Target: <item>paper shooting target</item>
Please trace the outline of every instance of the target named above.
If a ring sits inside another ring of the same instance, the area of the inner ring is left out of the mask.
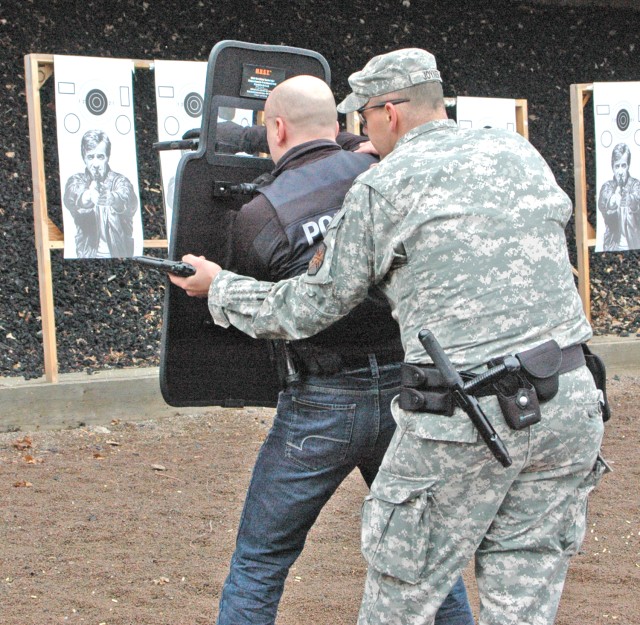
[[[204,93],[206,78],[207,63],[194,61],[154,61],[158,134],[158,141],[180,140],[187,131],[201,127],[204,104]],[[176,170],[182,154],[182,150],[160,151],[160,159],[166,222],[167,238],[170,238]]]
[[[159,141],[163,141],[181,138],[184,133],[191,129],[200,127],[204,103],[203,95],[206,77],[206,70],[207,64],[203,62],[179,61],[155,61],[154,66],[156,90],[156,100],[158,119],[158,131]]]
[[[598,141],[603,147],[608,148],[614,144],[622,141],[640,146],[640,102],[633,102],[629,99],[623,99],[615,100],[615,93],[619,89],[609,90],[612,84],[600,83],[600,85],[607,84],[603,92],[602,86],[598,90],[598,101],[596,102],[594,96],[594,112],[598,130],[596,134]],[[612,83],[616,85],[631,85],[635,83]]]
[[[62,116],[62,130],[70,134],[75,134],[87,129],[98,127],[109,134],[129,135],[134,129],[134,118],[132,98],[131,73],[127,71],[123,74],[124,85],[111,82],[108,75],[99,80],[91,78],[85,79],[79,74],[64,79],[60,78],[60,57],[56,57],[58,71],[56,75],[56,106],[58,117]],[[119,64],[122,60],[102,59],[94,59],[98,62],[105,61],[110,64],[114,62]],[[75,57],[66,57],[66,61]],[[63,61],[63,67],[69,64]],[[81,59],[83,66],[86,59]],[[95,75],[94,71],[89,75]]]
[[[54,55],[54,70],[58,149],[65,238],[65,258],[75,258],[81,256],[76,248],[75,235],[79,228],[78,221],[73,219],[65,203],[65,190],[67,182],[73,176],[88,170],[82,152],[83,137],[90,131],[99,131],[108,137],[110,152],[108,156],[108,169],[126,177],[132,187],[135,195],[136,213],[133,223],[134,255],[142,254],[142,226],[139,197],[132,82],[134,67],[133,61],[126,59],[116,59]]]
[[[637,192],[633,190],[639,187],[640,169],[640,82],[593,83],[593,97],[596,174],[596,252],[609,251],[621,251],[638,248],[638,237],[634,233],[640,226],[636,217],[639,207],[635,205]],[[624,173],[615,173],[622,166]]]
[[[515,99],[500,98],[467,97],[459,96],[456,102],[456,111],[457,123],[460,128],[501,128],[516,132]]]

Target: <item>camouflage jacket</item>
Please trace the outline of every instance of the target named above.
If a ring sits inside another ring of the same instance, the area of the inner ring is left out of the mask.
[[[300,338],[314,334],[341,317],[364,298],[370,285],[377,284],[389,300],[401,330],[406,362],[430,362],[417,337],[423,327],[432,331],[458,369],[472,369],[492,358],[513,353],[554,337],[561,347],[588,340],[592,332],[583,312],[569,262],[564,229],[573,209],[570,200],[557,184],[547,164],[529,142],[516,133],[496,129],[460,130],[453,121],[439,120],[416,127],[399,140],[393,151],[376,167],[358,177],[330,226],[323,246],[304,275],[271,285],[223,271],[212,283],[209,293],[209,308],[216,323],[227,327],[230,323],[254,337]]]

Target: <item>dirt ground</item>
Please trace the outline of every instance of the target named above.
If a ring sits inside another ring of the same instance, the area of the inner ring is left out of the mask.
[[[43,625],[83,623],[94,625],[192,625],[214,623],[221,585],[226,575],[245,490],[255,456],[271,422],[272,409],[213,409],[209,414],[143,422],[114,422],[104,426],[53,432],[0,434],[0,625]],[[604,454],[614,470],[591,497],[587,536],[581,553],[573,560],[557,620],[557,625],[638,625],[640,621],[640,468],[638,462],[640,407],[636,398],[640,392],[640,376],[616,376],[608,382],[614,414],[606,429]],[[356,474],[350,476],[323,512],[289,578],[277,625],[354,625],[363,584],[364,566],[359,551],[359,507],[366,488]],[[477,614],[475,583],[471,567],[464,574]]]

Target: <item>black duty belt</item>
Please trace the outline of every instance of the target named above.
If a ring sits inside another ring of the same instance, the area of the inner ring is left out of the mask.
[[[561,349],[553,339],[532,349],[514,354],[520,364],[520,372],[533,386],[540,402],[549,401],[558,391],[558,376],[578,368],[586,364],[582,343]],[[456,405],[455,399],[439,370],[432,365],[426,365],[403,363],[401,368],[402,384],[399,400],[399,404],[402,409],[412,411],[423,411],[448,416],[453,415]],[[479,397],[499,394],[499,390],[493,383],[473,389],[472,395]],[[459,372],[465,383],[474,379],[478,375],[468,372]],[[495,359],[485,364],[489,367],[499,364],[504,359]]]
[[[357,353],[347,352],[342,353],[306,340],[287,342],[284,351],[284,357],[288,355],[293,367],[297,370],[298,377],[308,375],[334,375],[344,371],[364,368],[369,369],[371,365],[370,360],[370,355],[374,355],[378,366],[402,362],[402,350],[400,345],[391,347],[385,345],[378,349],[372,349],[369,353],[364,353],[364,348],[360,347]],[[281,355],[277,363],[282,361]]]
[[[340,358],[342,366],[342,370],[350,370],[370,367],[370,354],[341,354]],[[382,366],[397,363],[401,361],[402,357],[399,353],[372,353],[375,357],[378,366]]]

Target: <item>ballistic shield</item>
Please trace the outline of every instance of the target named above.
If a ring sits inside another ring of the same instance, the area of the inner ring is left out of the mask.
[[[313,75],[330,84],[330,71],[327,61],[317,52],[291,47],[263,45],[232,41],[222,41],[213,47],[208,62],[202,123],[196,150],[183,155],[177,170],[169,258],[178,261],[186,253],[202,255],[226,266],[229,235],[224,221],[230,210],[237,210],[251,197],[246,195],[252,181],[273,169],[273,163],[253,131],[261,121],[265,101],[272,89],[284,80],[299,74]],[[279,386],[266,341],[252,339],[233,328],[223,329],[213,324],[205,300],[191,297],[167,281],[161,347],[160,386],[165,401],[172,406],[238,406],[249,405],[272,406],[276,405]]]

